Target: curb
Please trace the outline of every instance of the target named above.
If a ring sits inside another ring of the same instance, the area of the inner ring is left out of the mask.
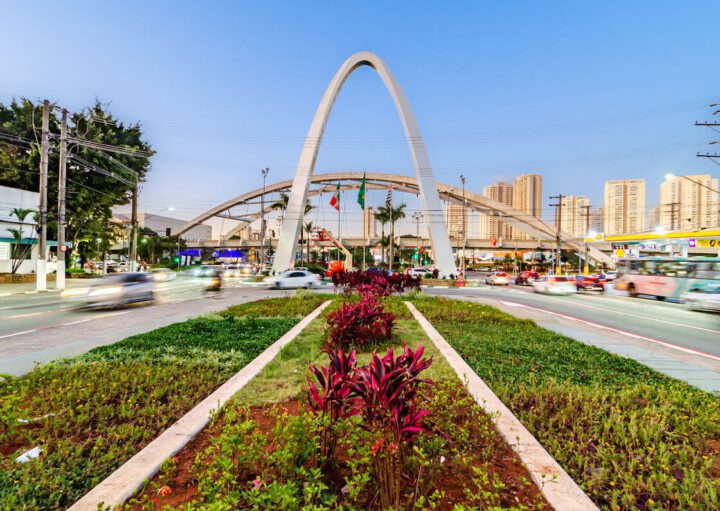
[[[499,431],[509,445],[516,453],[529,472],[533,480],[549,504],[557,511],[599,511],[599,509],[577,484],[492,391],[442,336],[415,307],[412,303],[405,301],[406,305],[425,332],[459,377],[464,382],[467,389],[474,399],[487,413],[496,415],[495,423]]]
[[[195,437],[210,421],[213,415],[231,398],[264,368],[267,364],[273,360],[280,350],[292,340],[332,302],[326,301],[302,320],[240,371],[212,393],[166,430],[70,507],[67,511],[96,511],[101,504],[104,510],[108,505],[111,509],[121,505],[158,472],[163,461],[173,456]]]

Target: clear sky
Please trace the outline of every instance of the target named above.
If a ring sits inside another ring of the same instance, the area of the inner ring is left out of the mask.
[[[213,205],[261,185],[259,169],[269,165],[271,182],[291,177],[309,124],[325,87],[343,60],[358,50],[373,50],[390,66],[413,106],[438,181],[459,184],[459,174],[467,176],[467,187],[480,192],[483,185],[533,171],[544,176],[544,194],[588,194],[593,206],[601,206],[604,180],[635,177],[647,179],[648,208],[658,202],[658,185],[666,173],[718,173],[719,166],[695,156],[714,135],[709,129],[692,126],[694,121],[711,118],[708,104],[720,98],[718,1],[591,2],[289,1],[248,2],[46,2],[4,1],[0,9],[0,42],[4,59],[0,76],[0,102],[16,97],[47,98],[77,110],[98,99],[111,102],[113,113],[125,120],[141,120],[158,155],[142,193],[141,207],[150,213],[172,205],[176,215],[187,219]],[[316,171],[359,170],[413,173],[398,116],[379,78],[370,69],[361,69],[346,83],[330,119]],[[332,217],[328,195],[314,215]],[[418,204],[414,197],[405,198],[411,211]],[[369,198],[370,203],[382,201],[378,192]]]

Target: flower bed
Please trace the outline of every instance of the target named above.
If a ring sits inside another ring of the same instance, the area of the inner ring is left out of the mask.
[[[0,501],[2,509],[48,509],[65,508],[102,480],[197,403],[253,359],[323,301],[324,297],[311,295],[300,298],[283,298],[250,303],[230,308],[224,315],[200,318],[172,325],[107,346],[97,348],[82,356],[41,366],[24,377],[9,380],[0,386]],[[14,462],[19,453],[38,445],[43,451],[39,458],[23,464]]]
[[[637,510],[720,509],[720,398],[658,373],[635,361],[617,356],[538,327],[532,321],[518,319],[487,306],[440,298],[415,299],[414,304],[517,416],[598,505],[609,510]]]
[[[430,344],[414,365],[423,379],[433,380],[414,389],[416,399],[414,409],[428,412],[421,417],[422,431],[412,430],[412,437],[398,440],[402,447],[393,444],[396,437],[384,428],[368,427],[368,406],[355,402],[356,411],[336,414],[333,421],[329,414],[320,413],[321,405],[310,398],[308,380],[315,385],[319,395],[327,396],[315,375],[308,369],[308,361],[321,371],[329,365],[328,353],[323,350],[326,312],[280,352],[277,358],[230,402],[207,429],[175,457],[164,464],[161,472],[124,509],[147,510],[180,507],[184,510],[211,509],[383,509],[379,490],[378,467],[398,450],[404,450],[401,465],[396,467],[400,474],[399,509],[549,509],[527,472],[495,429],[493,421],[465,392],[460,382]],[[406,340],[414,355],[423,335],[415,320],[402,318],[397,321],[397,336]],[[364,348],[357,356],[357,369],[363,371],[373,362],[373,350],[385,357],[387,348],[395,348],[395,364],[405,364],[397,360],[399,340]],[[392,421],[380,399],[371,414],[380,425],[380,415]],[[334,433],[332,456],[328,458],[328,432]],[[352,400],[368,394],[364,392],[344,396]],[[420,360],[435,359],[426,370]],[[410,403],[413,397],[405,395],[402,402]]]

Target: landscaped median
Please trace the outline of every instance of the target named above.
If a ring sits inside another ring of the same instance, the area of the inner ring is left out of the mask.
[[[720,510],[720,398],[658,373],[632,360],[616,356],[536,326],[532,321],[518,319],[487,306],[443,298],[416,299],[412,302],[597,504],[611,510]]]
[[[305,294],[250,303],[232,307],[221,314],[190,320],[129,338],[114,344],[94,349],[85,355],[41,366],[24,377],[7,379],[0,384],[0,509],[64,509],[101,481],[267,348],[325,300],[321,295]],[[19,454],[40,446],[40,456],[25,463],[15,461]]]
[[[222,409],[209,427],[172,458],[166,460],[159,474],[125,505],[126,510],[181,509],[185,510],[282,509],[437,509],[458,510],[505,509],[513,510],[550,509],[520,460],[498,432],[493,421],[471,397],[434,346],[425,342],[423,331],[400,300],[377,295],[378,287],[360,285],[360,296],[346,292],[316,319]]]

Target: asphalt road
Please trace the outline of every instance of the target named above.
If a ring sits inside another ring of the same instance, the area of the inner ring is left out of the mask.
[[[684,305],[644,299],[584,293],[570,296],[550,296],[533,292],[530,287],[512,286],[481,286],[477,288],[431,288],[426,290],[431,294],[475,301],[495,306],[515,316],[532,319],[541,326],[618,354],[631,357],[660,371],[709,391],[720,391],[720,315],[687,310]]]
[[[0,372],[19,376],[32,369],[36,363],[82,353],[96,346],[115,342],[129,336],[193,317],[223,309],[231,305],[270,296],[277,296],[279,292],[228,281],[220,292],[204,292],[202,284],[191,278],[185,279],[179,278],[172,282],[157,284],[155,304],[131,306],[116,310],[81,310],[70,300],[61,298],[57,293],[4,296],[0,300]]]

